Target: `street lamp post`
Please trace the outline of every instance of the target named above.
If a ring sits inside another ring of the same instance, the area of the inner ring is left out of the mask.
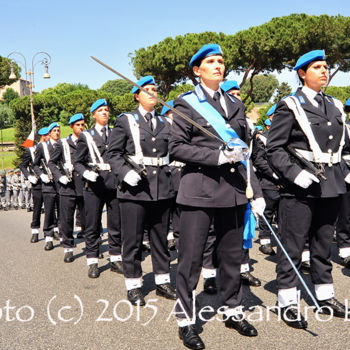
[[[19,62],[24,66],[25,70],[26,82],[26,87],[29,88],[30,96],[30,104],[31,114],[32,126],[35,127],[35,121],[33,101],[33,88],[35,87],[34,82],[34,70],[35,66],[39,63],[43,64],[45,67],[45,72],[43,76],[44,80],[50,78],[50,74],[48,72],[48,66],[51,62],[51,56],[46,52],[38,52],[32,57],[32,61],[31,70],[27,70],[27,65],[25,56],[21,52],[14,51],[9,54],[6,58],[10,58],[10,56],[17,55],[21,56],[23,58],[23,62]],[[9,59],[11,60],[11,68],[10,79],[16,79],[16,76],[14,72],[14,68],[13,64],[14,62],[18,64],[18,62],[13,59]],[[40,55],[42,57],[37,57]]]

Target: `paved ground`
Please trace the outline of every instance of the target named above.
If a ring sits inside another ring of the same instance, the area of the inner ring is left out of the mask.
[[[44,240],[34,244],[29,244],[30,234],[29,226],[31,214],[23,211],[0,212],[0,278],[0,349],[36,349],[107,350],[111,349],[124,350],[184,349],[177,335],[177,325],[172,313],[174,303],[156,296],[150,258],[146,256],[143,263],[144,275],[143,291],[149,304],[148,308],[130,308],[124,299],[126,295],[122,276],[110,272],[107,253],[100,263],[102,271],[100,278],[93,280],[88,278],[85,258],[82,251],[84,244],[80,239],[77,243],[76,260],[71,264],[63,264],[63,249],[56,243],[54,251],[44,252]],[[277,314],[268,311],[267,307],[274,307],[276,300],[275,263],[273,258],[267,258],[258,251],[258,245],[254,244],[251,254],[254,268],[254,274],[262,279],[262,287],[249,289],[244,287],[244,305],[248,308],[254,308],[246,313],[251,319],[260,320],[254,323],[260,335],[252,339],[241,336],[233,330],[226,329],[213,313],[202,314],[206,318],[214,317],[211,321],[198,323],[203,330],[201,335],[207,349],[215,350],[232,349],[349,349],[350,329],[350,314],[348,320],[340,319],[327,320],[326,316],[315,318],[315,314],[309,309],[309,327],[307,331],[291,329],[278,320]],[[350,271],[342,268],[336,259],[336,248],[333,246],[334,258],[334,274],[336,294],[338,299],[344,302],[350,296]],[[210,305],[214,308],[220,307],[216,298],[201,293],[202,279],[197,290],[197,297],[200,307]],[[177,265],[175,254],[170,268],[174,277]],[[307,307],[310,302],[308,298],[302,302],[302,307]],[[104,251],[108,247],[104,236]]]

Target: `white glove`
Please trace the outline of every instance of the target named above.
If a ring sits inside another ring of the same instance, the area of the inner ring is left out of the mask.
[[[92,182],[96,182],[97,177],[99,176],[96,172],[88,170],[85,170],[83,174],[83,177],[87,179],[88,181]]]
[[[236,148],[230,151],[226,150],[220,151],[218,162],[218,165],[221,165],[227,163],[234,163],[242,161],[246,160],[245,159],[244,155],[241,149],[240,148]]]
[[[63,184],[63,185],[67,185],[69,181],[68,177],[64,175],[59,178],[59,182]]]
[[[42,181],[42,182],[46,183],[46,184],[50,182],[50,180],[48,176],[49,175],[43,174],[41,174],[40,177]]]
[[[38,181],[38,179],[33,175],[30,175],[29,174],[28,179],[34,186]]]
[[[263,215],[266,205],[264,198],[260,197],[251,202],[251,207],[253,212],[256,214],[261,215],[259,216]]]
[[[348,174],[345,178],[345,182],[349,184],[350,184],[350,174]]]
[[[64,166],[68,171],[72,172],[74,168],[72,164],[67,162],[65,164],[64,162]]]
[[[294,180],[294,183],[299,186],[305,189],[309,187],[312,183],[312,182],[316,182],[319,183],[319,179],[317,177],[305,170],[302,170],[296,177]]]
[[[125,176],[123,180],[125,182],[131,186],[136,186],[141,179],[140,175],[135,171],[134,170],[130,170]]]

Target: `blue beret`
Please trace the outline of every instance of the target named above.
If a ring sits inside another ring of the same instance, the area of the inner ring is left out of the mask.
[[[301,56],[296,63],[295,67],[292,69],[296,71],[301,68],[305,66],[314,61],[320,61],[326,60],[325,51],[323,50],[313,50]]]
[[[271,120],[270,119],[266,119],[264,122],[264,123],[266,126],[270,126],[271,124]]]
[[[142,87],[146,85],[156,85],[153,77],[151,76],[146,76],[141,78],[137,81],[137,85],[141,86]],[[135,86],[132,89],[132,94],[134,94],[138,92],[139,90],[140,89]]]
[[[261,125],[257,125],[259,126],[255,126],[255,129],[259,130],[257,131],[262,131],[263,129]]]
[[[74,123],[81,120],[84,120],[84,117],[82,113],[78,113],[74,115],[70,118],[69,123],[70,124]]]
[[[38,135],[42,136],[43,135],[47,135],[49,132],[47,127],[45,127],[41,128],[38,132]]]
[[[229,80],[224,82],[221,84],[221,89],[226,92],[227,92],[233,89],[240,90],[240,88],[237,82],[238,81],[233,80]]]
[[[345,106],[350,106],[350,98],[346,101]]]
[[[268,115],[266,116],[270,116],[275,113],[275,112],[277,105],[278,104],[273,104],[275,105],[271,106],[269,110],[268,110],[266,114]]]
[[[161,115],[165,115],[170,109],[166,106],[163,106],[161,113]],[[172,100],[168,101],[167,104],[168,104],[172,107],[174,107],[174,101]]]
[[[203,45],[192,57],[189,64],[190,67],[193,67],[197,61],[199,61],[205,58],[206,57],[216,55],[221,55],[222,57],[223,53],[221,47],[217,44],[205,44],[207,45]]]
[[[92,104],[90,109],[90,113],[92,113],[97,109],[102,106],[107,106],[107,104],[106,100],[102,98],[97,100]]]
[[[48,130],[48,134],[53,128],[57,127],[60,127],[58,123],[56,122],[54,122],[50,124],[47,129]]]

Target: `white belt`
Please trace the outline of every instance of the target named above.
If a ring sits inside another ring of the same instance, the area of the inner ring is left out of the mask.
[[[169,164],[170,166],[179,167],[183,167],[185,164],[179,161],[174,161]]]
[[[299,149],[295,149],[297,153],[301,155],[304,158],[312,162],[318,163],[322,163],[335,164],[340,162],[341,160],[341,152],[333,153],[321,153],[319,157],[320,158],[316,160],[315,161],[313,152]]]
[[[169,163],[169,156],[168,154],[164,157],[144,157],[140,158],[136,156],[130,156],[130,157],[135,163],[140,164],[151,166],[161,166],[168,165]]]
[[[104,171],[102,170],[109,171],[111,170],[110,164],[106,163],[89,163],[88,165],[92,167],[96,167],[99,170]]]
[[[350,161],[350,155],[343,155],[343,157],[341,157],[345,160],[343,161]]]

